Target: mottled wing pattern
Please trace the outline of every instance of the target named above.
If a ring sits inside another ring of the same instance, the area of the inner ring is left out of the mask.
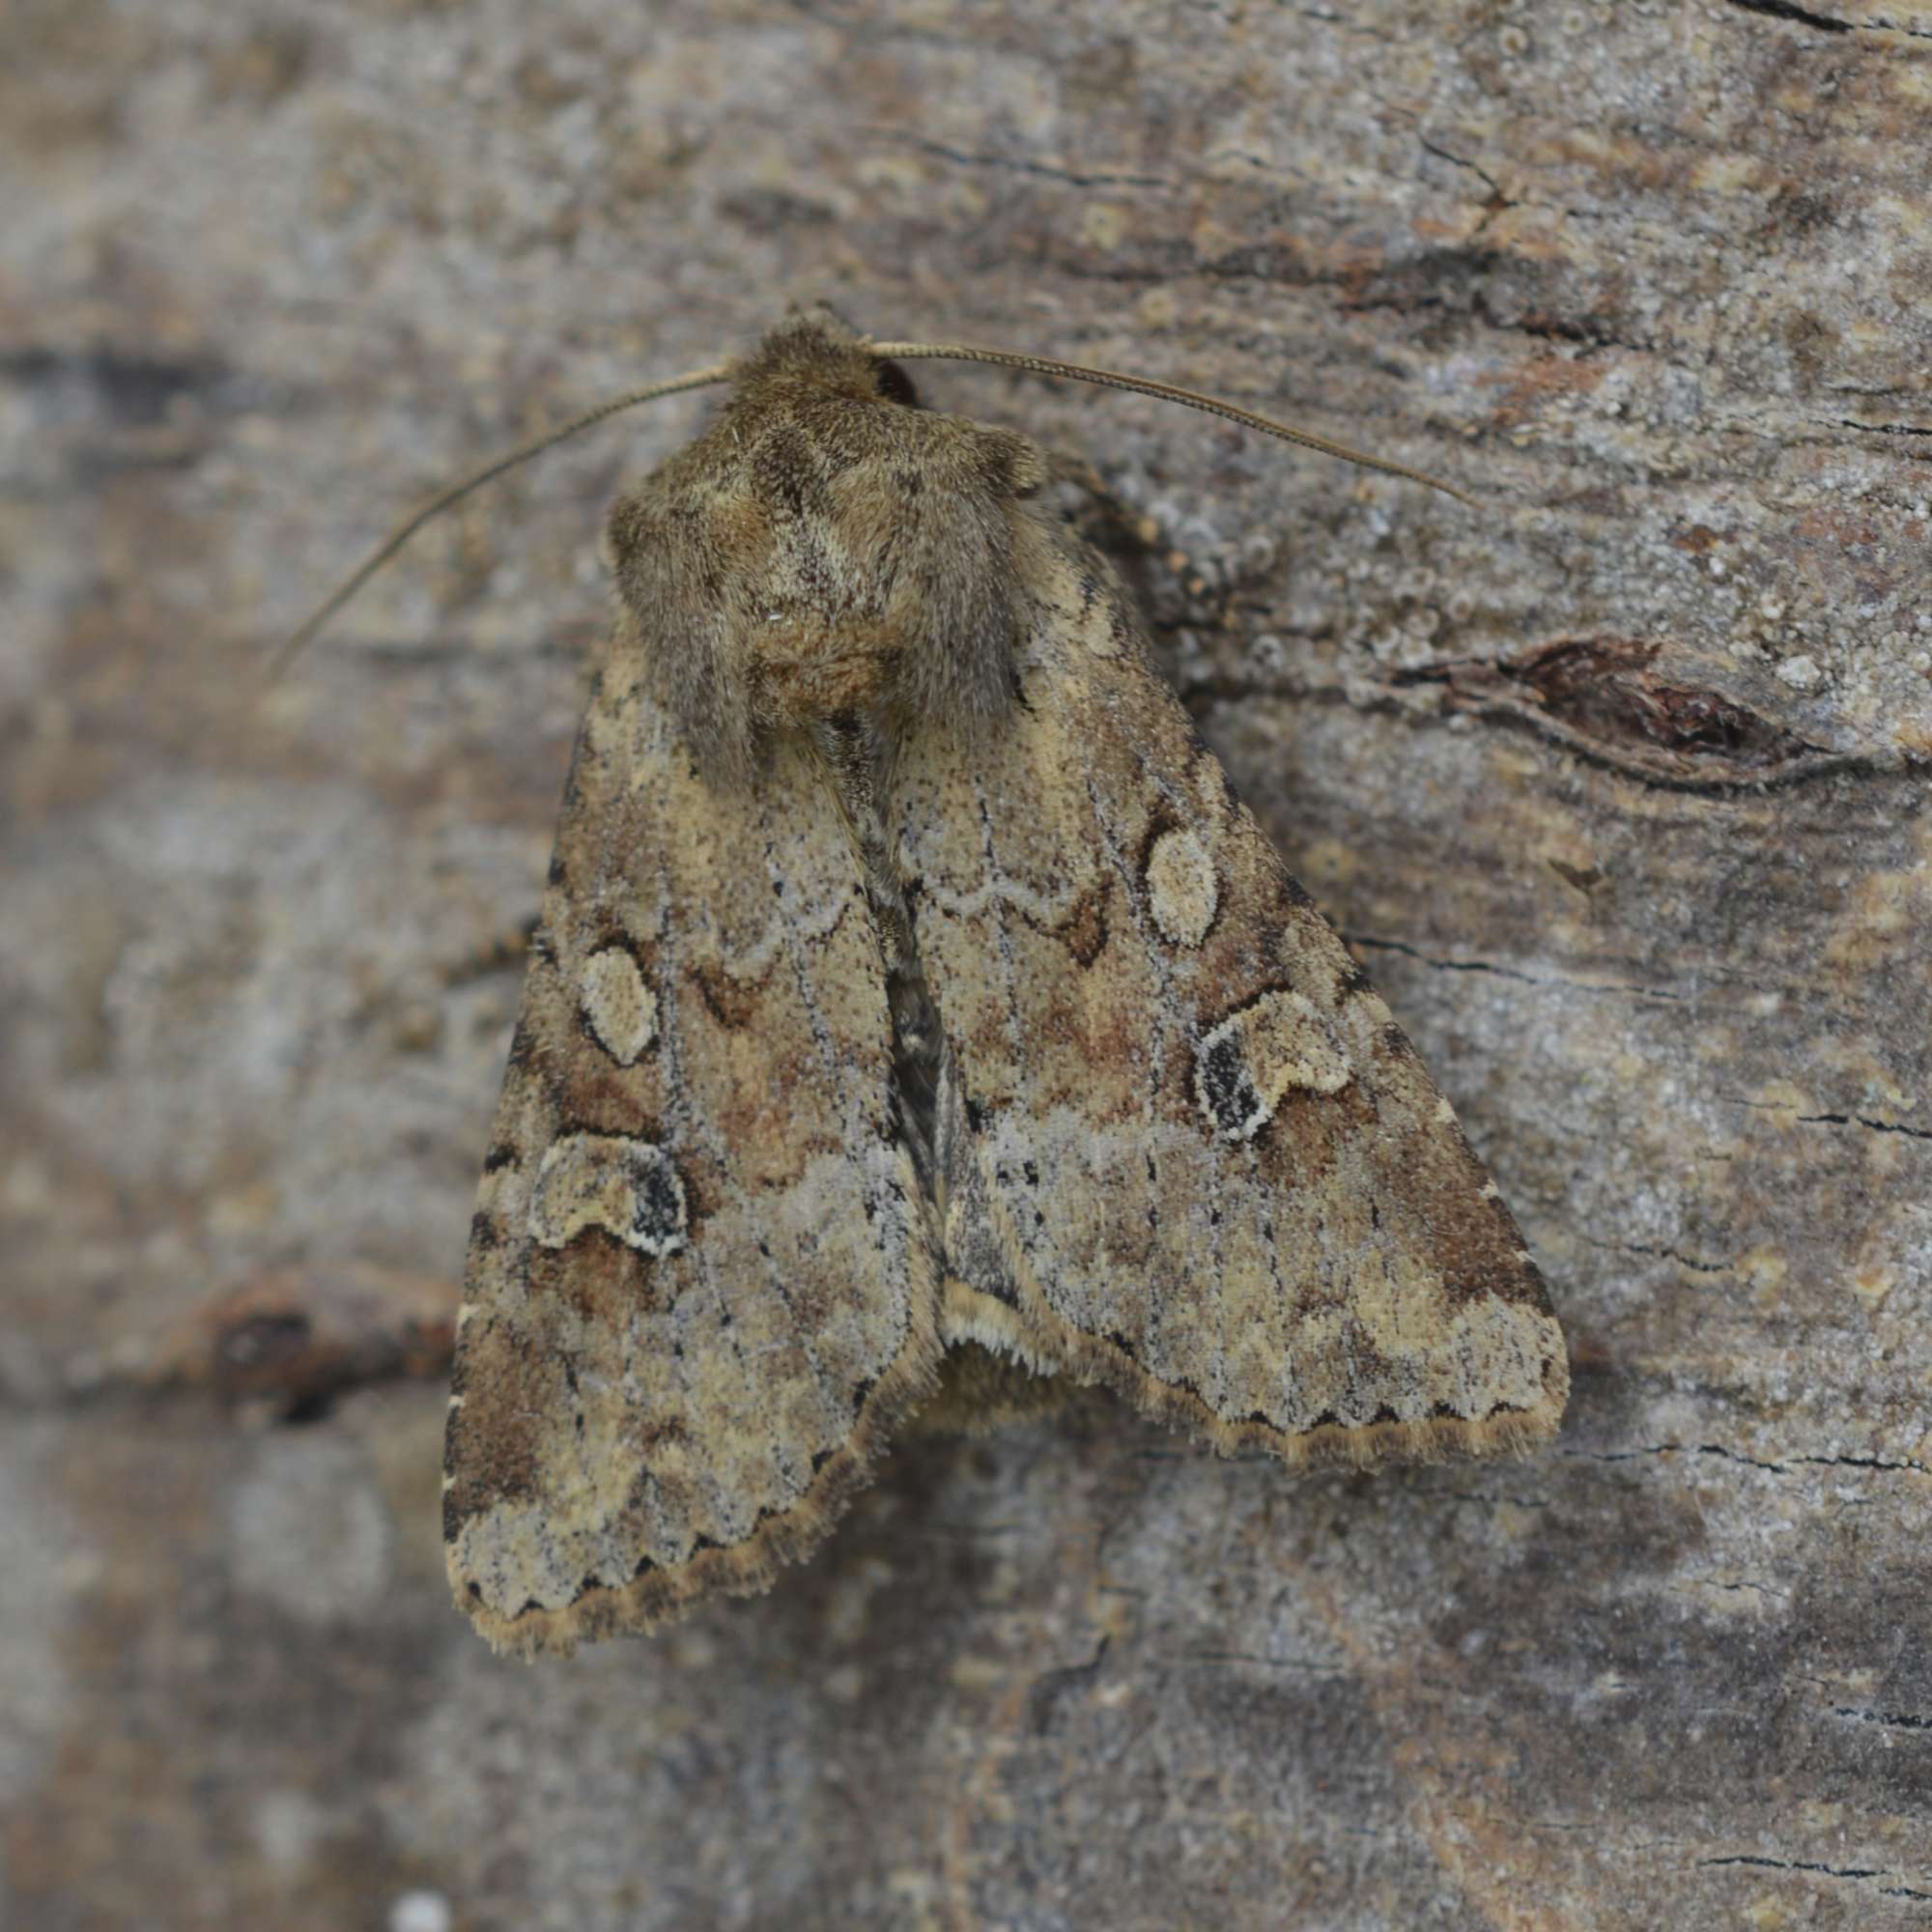
[[[975,744],[934,728],[909,746],[897,782],[901,846],[920,952],[942,1020],[952,1063],[941,1110],[946,1195],[946,1333],[1007,1346],[1037,1366],[1108,1383],[1149,1411],[1230,1446],[1259,1442],[1293,1463],[1414,1459],[1523,1445],[1554,1431],[1568,1390],[1565,1347],[1510,1214],[1391,1014],[1286,869],[1155,668],[1122,590],[1099,560],[1042,531],[1032,578],[1039,613],[1019,668],[1019,703],[1005,729]]]
[[[712,1590],[754,1590],[823,1537],[897,1418],[931,1386],[938,1357],[936,1291],[913,1172],[890,1120],[891,1033],[878,955],[863,892],[830,797],[802,749],[778,749],[754,786],[707,787],[639,684],[640,642],[625,614],[578,745],[472,1233],[445,1457],[445,1540],[457,1599],[495,1644],[530,1653],[653,1624]]]

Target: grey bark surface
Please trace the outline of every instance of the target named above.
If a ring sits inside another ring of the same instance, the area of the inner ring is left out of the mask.
[[[885,5],[20,5],[0,73],[0,1919],[25,1927],[1465,1927],[1932,1926],[1932,581],[1930,13],[1922,6]],[[447,1604],[435,1527],[443,1369],[465,1230],[576,709],[604,619],[594,539],[609,497],[689,436],[705,401],[680,398],[557,451],[430,531],[274,686],[263,655],[407,505],[475,459],[586,402],[745,344],[791,299],[824,297],[864,328],[1023,347],[1184,382],[1446,475],[1482,496],[1480,512],[1141,400],[934,365],[926,396],[1088,458],[1163,535],[1139,571],[1177,686],[1296,871],[1356,949],[1457,1107],[1551,1279],[1577,1378],[1560,1441],[1529,1462],[1291,1482],[1264,1461],[1222,1463],[1100,1404],[977,1440],[910,1442],[813,1564],[664,1636],[537,1669],[492,1658]]]

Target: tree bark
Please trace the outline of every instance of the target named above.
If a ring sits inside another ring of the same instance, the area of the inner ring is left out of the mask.
[[[0,84],[10,216],[0,235],[4,800],[0,1175],[8,1310],[0,1344],[0,1916],[25,1926],[890,1927],[1905,1927],[1932,1923],[1931,1048],[1932,756],[1930,13],[1921,5],[1457,6],[851,5],[108,8],[28,0]],[[264,654],[406,506],[478,457],[585,403],[746,344],[792,299],[825,298],[875,333],[986,341],[1180,381],[1446,476],[1478,510],[1143,400],[935,365],[926,397],[1087,458],[1163,535],[1140,572],[1168,666],[1207,737],[1398,1012],[1524,1225],[1572,1340],[1576,1393],[1558,1443],[1527,1462],[1291,1482],[1265,1461],[1219,1462],[1100,1403],[974,1441],[911,1441],[814,1562],[667,1635],[535,1669],[492,1658],[446,1603],[435,1520],[453,1286],[576,708],[603,623],[593,540],[606,501],[692,433],[705,399],[673,399],[518,472],[426,534],[274,684]]]

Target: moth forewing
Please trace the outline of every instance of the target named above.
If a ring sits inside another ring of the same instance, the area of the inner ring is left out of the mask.
[[[905,766],[903,852],[917,894],[917,944],[957,1068],[982,1191],[956,1190],[961,1221],[977,1210],[1007,1266],[1001,1304],[949,1302],[950,1333],[1017,1328],[1034,1355],[1226,1447],[1263,1445],[1291,1464],[1418,1460],[1524,1446],[1553,1432],[1567,1394],[1567,1356],[1539,1276],[1506,1209],[1388,1009],[1290,875],[1153,667],[1128,600],[1102,560],[1049,527],[1034,555],[1037,621],[1018,660],[1020,703],[991,752],[963,756],[952,735],[933,727]]]
[[[446,1445],[444,1533],[457,1599],[495,1644],[531,1654],[666,1620],[707,1593],[755,1590],[819,1541],[903,1413],[931,1388],[937,1365],[936,1293],[913,1168],[892,1122],[890,1023],[870,928],[831,801],[802,747],[778,745],[754,785],[711,785],[642,687],[647,639],[624,612],[581,730],[472,1231]]]

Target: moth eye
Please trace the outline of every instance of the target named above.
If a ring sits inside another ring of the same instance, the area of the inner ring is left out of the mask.
[[[918,409],[923,407],[916,389],[910,379],[898,364],[888,359],[881,359],[875,363],[875,374],[880,393],[888,399],[908,408]]]

